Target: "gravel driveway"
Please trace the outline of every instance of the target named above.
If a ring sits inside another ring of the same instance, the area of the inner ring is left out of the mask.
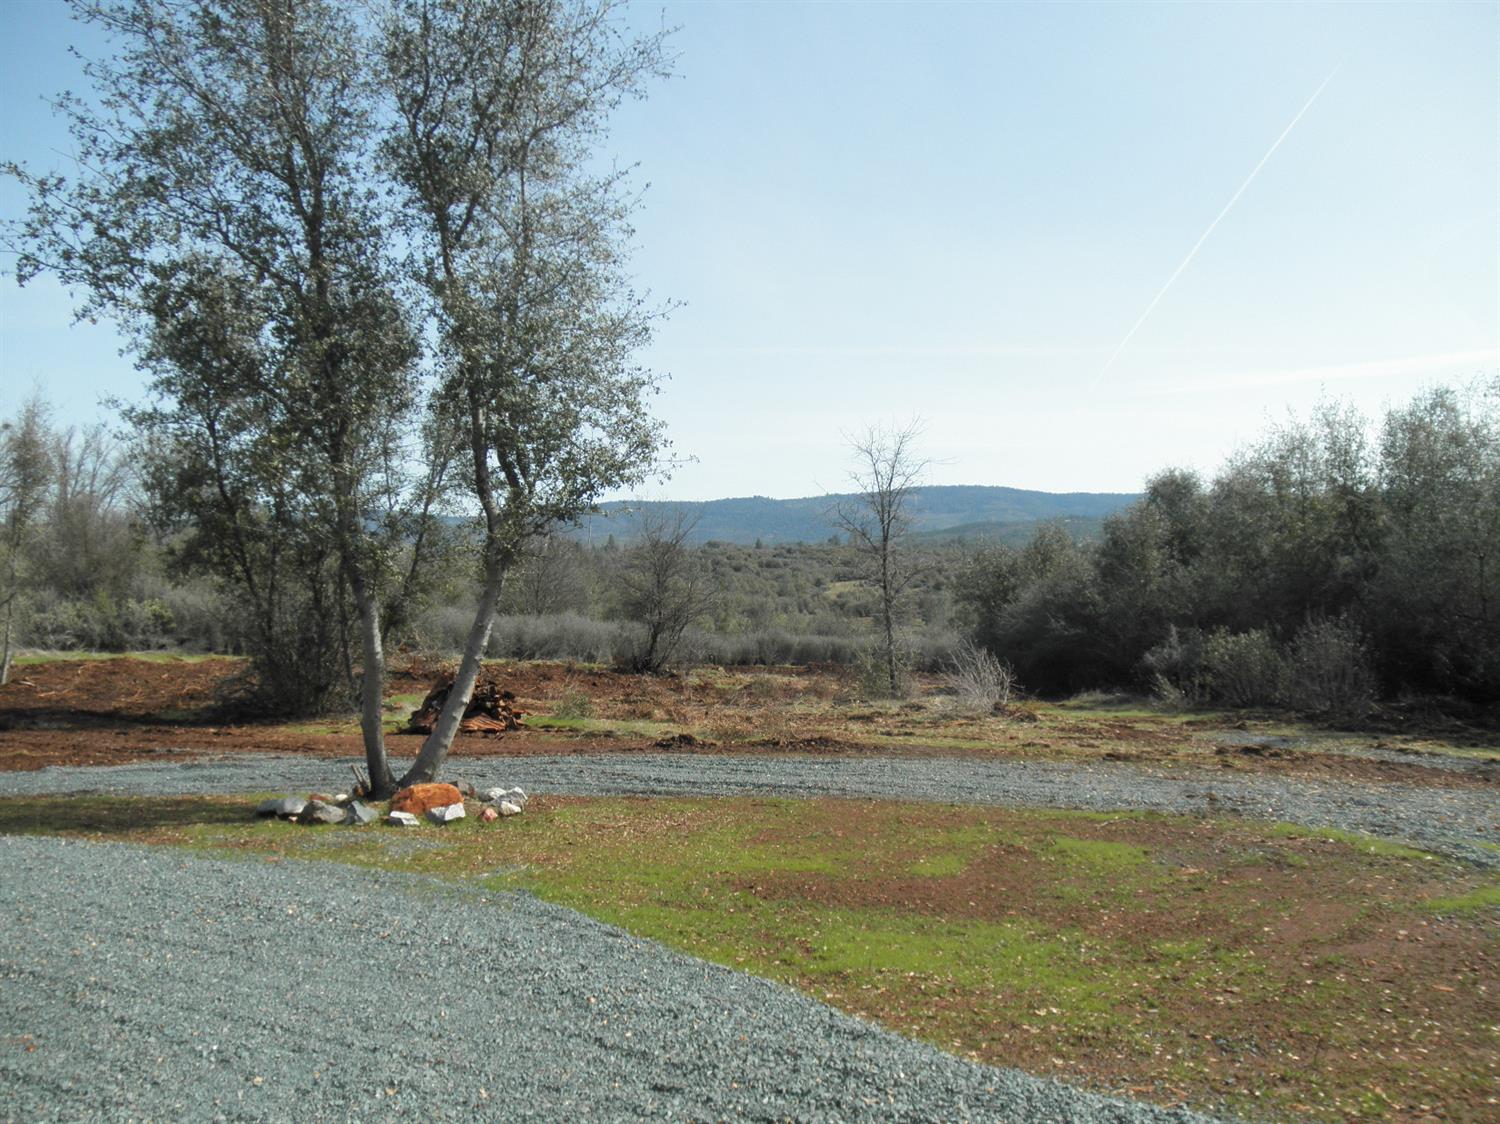
[[[1190,1121],[1201,1117],[1096,1097],[1013,1071],[975,1065],[849,1017],[777,984],[704,963],[523,894],[487,894],[430,880],[319,863],[214,860],[169,849],[3,836],[0,852],[0,1115],[12,1120],[669,1119],[823,1120]]]
[[[1479,844],[1500,844],[1500,791],[1480,787],[1451,788],[1201,771],[1155,771],[1133,764],[930,758],[659,754],[622,754],[450,759],[444,776],[484,787],[519,784],[530,792],[575,794],[847,796],[1100,810],[1142,809],[1183,814],[1236,815],[1359,832],[1411,843],[1486,867],[1500,867],[1500,851]],[[230,755],[176,763],[87,768],[50,768],[34,772],[0,774],[0,795],[81,792],[199,794],[271,791],[306,792],[348,784],[350,760],[260,755]]]

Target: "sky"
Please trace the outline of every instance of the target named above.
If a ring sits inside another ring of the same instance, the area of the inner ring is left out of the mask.
[[[688,500],[748,495],[806,496],[847,487],[852,436],[920,419],[931,484],[996,484],[1053,491],[1132,491],[1169,464],[1212,473],[1236,447],[1325,397],[1350,402],[1372,417],[1427,387],[1500,374],[1500,3],[1205,4],[681,3],[631,5],[625,18],[643,29],[672,25],[677,74],[619,112],[606,156],[635,166],[645,202],[634,223],[637,285],[678,305],[642,359],[668,377],[655,404],[682,464],[642,496]],[[73,325],[69,295],[45,279],[22,288],[0,276],[0,418],[38,386],[68,420],[108,418],[102,398],[139,398],[143,385],[110,325]],[[69,140],[43,98],[84,82],[66,47],[98,48],[56,0],[6,0],[0,12],[0,158],[65,169]],[[14,183],[0,182],[0,214],[13,218],[24,203]]]

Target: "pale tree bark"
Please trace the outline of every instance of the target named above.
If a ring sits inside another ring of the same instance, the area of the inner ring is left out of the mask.
[[[485,521],[485,570],[480,600],[464,646],[459,668],[434,728],[426,738],[416,760],[401,781],[402,786],[433,781],[450,750],[475,688],[513,552],[512,544],[505,542],[505,515],[497,498],[489,461],[490,444],[486,410],[477,393],[469,393],[470,446],[473,459],[474,491],[483,509]]]
[[[457,673],[437,722],[424,742],[416,760],[400,782],[402,786],[434,781],[456,737],[465,711],[472,697],[482,665],[483,655],[488,643],[505,578],[505,567],[492,566],[486,576],[479,604],[469,631]]]
[[[362,669],[360,696],[361,725],[371,797],[383,798],[394,792],[396,787],[388,762],[383,729],[383,691],[386,668],[378,603],[362,576],[351,576],[351,588],[358,612],[361,639]]]
[[[0,651],[0,686],[8,685],[13,661],[12,638],[13,638],[14,594],[6,598],[3,638],[3,651]],[[11,584],[14,585],[14,573],[12,573]]]

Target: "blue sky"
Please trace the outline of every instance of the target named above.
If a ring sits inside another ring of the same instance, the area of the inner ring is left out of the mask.
[[[648,495],[690,499],[743,494],[804,495],[843,487],[849,462],[842,434],[922,416],[934,483],[985,483],[1059,490],[1135,490],[1153,470],[1176,463],[1211,471],[1233,447],[1324,395],[1351,400],[1371,414],[1435,381],[1463,381],[1500,368],[1500,4],[697,4],[636,5],[631,21],[677,25],[678,76],[620,113],[610,147],[649,184],[633,259],[641,286],[684,304],[661,329],[648,361],[672,376],[658,402],[678,453],[698,458]],[[108,326],[70,327],[67,296],[46,282],[20,291],[0,279],[0,412],[9,413],[34,384],[84,418],[103,394],[137,395],[141,385]],[[38,98],[80,81],[64,47],[80,33],[53,0],[11,0],[0,8],[0,153],[50,167],[68,142]],[[1111,354],[1303,106],[1304,113],[1106,370]],[[20,199],[5,183],[0,208],[14,215]]]

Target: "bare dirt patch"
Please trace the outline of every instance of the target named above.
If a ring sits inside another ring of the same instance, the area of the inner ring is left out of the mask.
[[[921,681],[921,696],[902,705],[860,702],[844,674],[829,668],[702,669],[654,678],[571,664],[498,662],[487,666],[487,675],[509,692],[529,724],[501,736],[461,735],[452,752],[458,757],[578,754],[653,749],[687,753],[741,753],[1093,759],[1132,762],[1153,770],[1230,771],[1446,787],[1492,786],[1500,782],[1500,770],[1460,772],[1433,767],[1418,753],[1409,760],[1377,760],[1313,749],[1247,750],[1214,741],[1204,726],[1160,713],[1093,713],[1029,702],[1002,715],[965,715],[953,709],[936,679]],[[223,703],[244,663],[226,657],[193,661],[124,659],[54,660],[25,666],[0,693],[0,770],[28,770],[53,765],[112,765],[169,756],[190,757],[232,752],[361,757],[362,747],[353,715],[299,723],[256,723],[233,719]],[[411,664],[395,671],[389,685],[389,747],[394,756],[414,756],[422,735],[400,732],[411,712],[449,667]],[[581,702],[585,717],[561,721],[551,716]]]

